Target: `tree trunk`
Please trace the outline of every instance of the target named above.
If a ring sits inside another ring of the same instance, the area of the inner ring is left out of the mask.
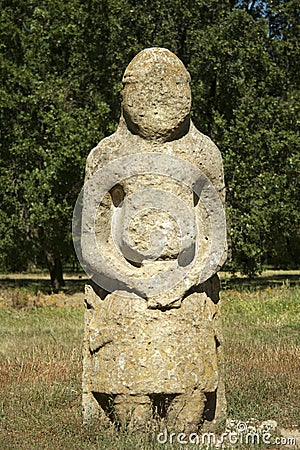
[[[52,253],[48,251],[45,251],[45,254],[49,271],[50,273],[52,289],[56,294],[60,289],[61,287],[65,286],[65,283],[63,277],[63,271],[62,264],[60,256],[57,256]]]

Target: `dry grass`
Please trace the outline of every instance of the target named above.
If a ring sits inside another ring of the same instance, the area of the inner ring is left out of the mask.
[[[300,397],[299,387],[300,367],[300,333],[299,324],[300,288],[295,288],[282,287],[253,292],[223,292],[224,304],[223,312],[224,332],[226,337],[227,397],[230,414],[242,420],[252,417],[262,420],[275,419],[281,427],[292,428],[300,428],[300,413],[299,409]]]
[[[83,427],[81,423],[81,350],[83,327],[83,307],[30,307],[30,298],[23,307],[10,305],[0,308],[0,420],[0,449],[125,449],[177,449],[179,445],[159,445],[152,434],[131,434],[123,430],[118,431],[96,424],[90,427]],[[259,421],[273,419],[281,426],[287,428],[300,428],[299,393],[300,363],[300,345],[299,324],[300,288],[283,287],[253,291],[226,291],[222,292],[224,332],[225,336],[226,380],[228,411],[230,417],[241,420],[253,418]],[[180,448],[193,448],[186,445]]]

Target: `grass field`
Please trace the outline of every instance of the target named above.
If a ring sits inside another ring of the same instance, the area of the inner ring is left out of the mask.
[[[198,446],[171,444],[158,444],[153,433],[136,434],[104,427],[99,424],[87,427],[81,424],[81,349],[83,330],[83,307],[75,305],[80,304],[81,294],[73,294],[73,308],[59,297],[47,296],[48,300],[56,298],[62,307],[50,306],[39,307],[43,304],[56,305],[55,301],[41,302],[42,293],[37,302],[32,295],[32,283],[25,286],[2,286],[0,316],[0,426],[0,449],[144,449],[201,448]],[[251,287],[238,283],[233,286],[226,282],[227,289],[222,292],[223,325],[226,342],[225,348],[226,366],[226,387],[229,418],[242,421],[251,420],[258,423],[271,419],[277,421],[279,427],[293,431],[300,428],[300,334],[299,330],[300,302],[300,287],[288,281],[276,284],[257,284]],[[288,448],[283,446],[269,446],[261,444],[259,448]],[[239,444],[227,448],[246,448]],[[79,282],[77,291],[82,286]]]

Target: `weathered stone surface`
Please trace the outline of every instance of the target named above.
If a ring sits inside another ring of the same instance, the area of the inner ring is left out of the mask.
[[[83,376],[83,404],[85,421],[98,416],[104,420],[127,421],[134,427],[146,425],[155,416],[171,429],[195,431],[207,424],[215,425],[224,415],[226,406],[222,376],[222,335],[219,306],[219,283],[216,274],[226,259],[226,232],[225,228],[223,167],[219,150],[210,139],[196,129],[189,117],[191,98],[188,73],[180,60],[166,49],[154,48],[144,50],[133,59],[124,73],[122,110],[119,127],[113,135],[103,140],[91,152],[87,160],[82,232],[82,255],[94,282],[93,287],[87,285],[86,300]]]

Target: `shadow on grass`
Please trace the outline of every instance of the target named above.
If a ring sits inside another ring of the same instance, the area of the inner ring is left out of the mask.
[[[250,291],[263,290],[269,287],[277,287],[284,286],[289,287],[300,286],[300,273],[290,273],[287,271],[283,271],[285,272],[272,274],[265,274],[251,278],[242,276],[231,276],[230,274],[226,273],[221,274],[221,289],[224,290]],[[18,274],[15,276],[12,274],[6,277],[3,275],[0,279],[0,290],[10,288],[10,289],[19,288],[24,289],[33,295],[35,295],[39,292],[46,294],[50,294],[53,292],[50,281],[51,280],[37,274],[30,274],[26,275]],[[84,285],[89,282],[86,277],[81,277],[81,275],[71,275],[65,274],[65,286],[61,288],[62,292],[68,295],[72,295],[78,293],[82,293],[84,290]]]
[[[247,290],[251,291],[262,290],[266,289],[267,287],[271,287],[270,288],[283,286],[290,287],[300,286],[300,270],[298,274],[285,272],[281,274],[266,275],[262,275],[250,278],[251,277],[236,277],[232,276],[227,278],[221,277],[221,287],[223,290],[230,289],[240,291]]]
[[[24,289],[33,295],[36,295],[38,292],[42,292],[44,294],[49,294],[53,293],[53,291],[50,280],[42,278],[37,275],[35,277],[34,273],[30,278],[26,276],[27,277],[22,278],[19,274],[18,277],[14,278],[13,275],[6,278],[0,278],[0,289],[5,289],[9,288],[11,289],[20,288]],[[84,285],[89,281],[85,278],[69,278],[66,275],[65,280],[65,286],[61,288],[62,292],[68,295],[71,295],[77,293],[82,293],[84,290]]]

